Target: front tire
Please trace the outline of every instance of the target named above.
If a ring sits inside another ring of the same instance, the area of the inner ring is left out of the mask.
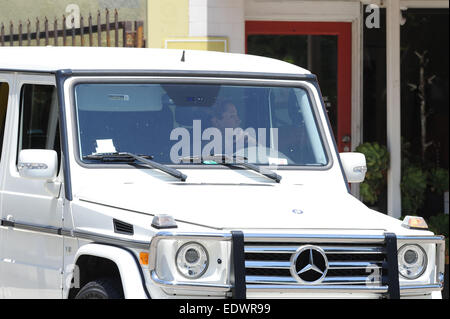
[[[121,284],[111,278],[105,278],[93,281],[86,284],[76,295],[75,299],[122,299],[124,298],[122,289]]]

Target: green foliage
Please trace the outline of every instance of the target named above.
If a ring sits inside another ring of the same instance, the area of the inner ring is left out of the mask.
[[[448,170],[440,168],[432,169],[429,175],[429,183],[431,190],[431,191],[435,192],[439,194],[443,194],[444,192],[449,190],[449,174]]]
[[[427,186],[427,175],[425,171],[421,167],[413,165],[403,166],[401,186],[402,200],[402,209],[404,213],[411,214],[416,214],[418,210],[422,207],[425,199],[425,193]]]
[[[364,182],[360,184],[360,193],[362,197],[364,202],[369,203],[372,205],[377,202],[378,196],[378,195],[374,188],[370,185],[369,181],[365,180]]]
[[[363,201],[372,205],[376,203],[381,192],[386,184],[386,176],[389,160],[389,154],[386,147],[376,143],[366,143],[359,145],[356,149],[356,151],[364,154],[366,158],[367,171],[365,181],[360,186],[360,193],[363,199]]]
[[[449,236],[449,215],[447,214],[438,214],[440,215],[431,216],[428,222],[429,229],[437,235],[443,235],[448,238]]]
[[[404,213],[410,215],[420,213],[424,213],[419,211],[423,206],[425,200],[427,188],[433,192],[441,195],[449,189],[449,181],[448,170],[436,167],[434,163],[424,162],[410,151],[410,143],[407,143],[402,137],[402,180],[401,184],[402,200],[402,209]]]
[[[446,253],[448,256],[449,250],[449,215],[447,214],[441,214],[433,216],[432,215],[427,223],[429,227],[430,231],[431,231],[436,235],[444,235],[446,239]]]

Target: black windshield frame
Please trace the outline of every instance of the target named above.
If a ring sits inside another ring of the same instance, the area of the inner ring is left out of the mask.
[[[325,127],[320,119],[319,110],[320,106],[314,97],[314,91],[320,97],[320,93],[316,91],[316,78],[311,75],[306,76],[302,79],[275,79],[236,77],[222,78],[194,76],[190,77],[186,76],[181,77],[161,76],[129,76],[124,77],[119,75],[106,77],[92,75],[79,77],[75,76],[71,79],[69,89],[70,94],[69,98],[71,103],[70,111],[73,130],[73,143],[75,154],[75,159],[77,164],[85,168],[134,168],[127,164],[113,163],[87,163],[81,158],[80,149],[78,118],[76,106],[75,91],[76,86],[80,84],[187,84],[194,85],[199,84],[222,85],[244,86],[255,87],[276,87],[299,88],[305,90],[309,101],[313,117],[327,162],[325,165],[278,165],[276,169],[283,170],[328,170],[333,166],[332,145],[329,145],[325,130],[331,130],[327,122]],[[179,169],[229,169],[220,165],[201,165],[181,163],[179,164],[164,164],[168,166]],[[261,166],[268,167],[272,166],[261,164]]]

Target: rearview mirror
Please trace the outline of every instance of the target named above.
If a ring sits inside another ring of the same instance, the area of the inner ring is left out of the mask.
[[[364,181],[367,170],[366,163],[365,155],[361,153],[351,152],[347,152],[343,153],[340,153],[341,160],[346,177],[349,183],[360,183]]]
[[[56,178],[58,166],[58,160],[57,153],[53,150],[31,149],[26,150],[21,150],[19,154],[18,165],[17,165],[20,176],[26,178],[33,179],[52,180]]]

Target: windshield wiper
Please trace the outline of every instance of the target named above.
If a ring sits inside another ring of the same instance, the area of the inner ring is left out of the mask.
[[[206,162],[211,161],[215,164],[228,165],[240,165],[246,168],[254,171],[259,173],[268,178],[269,178],[279,183],[283,177],[270,170],[247,162],[247,158],[242,156],[237,156],[235,155],[231,156],[224,154],[212,154],[214,155],[202,156],[190,156],[180,158],[181,162],[192,162],[196,163],[209,164]]]
[[[137,155],[132,153],[124,152],[118,152],[116,153],[99,153],[88,155],[83,157],[83,159],[95,160],[99,160],[105,162],[133,162],[137,161],[141,163],[162,171],[168,174],[181,180],[181,181],[186,181],[187,177],[188,176],[175,169],[159,163],[152,160],[154,156],[144,155]]]

